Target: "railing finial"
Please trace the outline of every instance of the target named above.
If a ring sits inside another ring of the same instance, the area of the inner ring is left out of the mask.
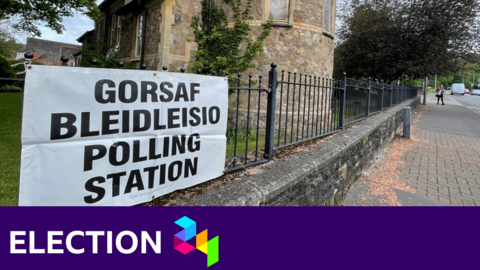
[[[69,63],[69,58],[66,56],[62,56],[60,60],[62,61],[62,66],[68,66],[67,63],[68,61]]]
[[[31,63],[33,59],[34,55],[30,52],[27,52],[24,54],[25,60],[26,58],[25,63],[27,65],[31,65]]]
[[[97,59],[94,58],[90,61],[92,65],[92,68],[96,68],[96,67],[98,63]]]

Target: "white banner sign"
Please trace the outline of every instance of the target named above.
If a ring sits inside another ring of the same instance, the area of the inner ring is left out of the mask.
[[[226,78],[209,76],[151,71],[77,68],[46,66],[35,66],[27,73],[25,86],[22,131],[22,145],[19,202],[21,206],[58,205],[66,206],[109,205],[127,206],[146,202],[173,191],[190,187],[222,175],[225,163],[228,102],[228,84]]]

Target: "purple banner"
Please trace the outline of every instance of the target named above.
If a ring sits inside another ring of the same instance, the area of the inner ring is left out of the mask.
[[[0,208],[0,256],[2,269],[165,269],[383,269],[472,269],[478,267],[480,208],[226,208],[194,207],[174,208],[168,207],[88,208],[9,208]],[[198,243],[214,239],[218,235],[218,261],[215,261],[215,241],[208,241],[208,252],[198,248]],[[183,242],[174,238],[175,234],[193,249],[182,247],[184,254],[173,246]],[[132,251],[133,239],[137,238],[137,248]],[[155,238],[160,231],[160,244]],[[11,254],[13,250],[27,254]],[[209,262],[214,264],[207,268],[207,257]],[[176,223],[185,216],[189,218]],[[202,234],[207,228],[209,233]],[[49,231],[52,235],[49,243]],[[184,234],[178,234],[185,229]]]

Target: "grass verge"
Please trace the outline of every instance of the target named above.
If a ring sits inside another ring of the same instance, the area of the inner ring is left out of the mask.
[[[237,144],[237,156],[243,154],[245,154],[246,142],[244,141],[238,141]],[[226,159],[234,157],[235,144],[227,144],[226,155]],[[256,149],[256,141],[249,141],[248,144],[248,149],[247,153]],[[259,138],[258,147],[261,148],[265,146],[265,139],[263,138]]]
[[[0,206],[16,206],[18,198],[18,189],[19,171],[21,144],[20,138],[21,136],[21,129],[22,107],[23,93],[0,93],[0,169]]]

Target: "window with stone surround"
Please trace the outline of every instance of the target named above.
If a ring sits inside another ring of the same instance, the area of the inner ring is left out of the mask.
[[[119,16],[117,18],[117,24],[116,41],[117,46],[120,42],[121,34],[121,18],[123,17]]]
[[[262,0],[263,12],[262,20],[262,24],[266,24],[267,20],[271,19],[274,21],[273,24],[275,26],[288,26],[293,27],[293,13],[295,6],[295,0]]]
[[[105,20],[103,20],[102,23],[102,30],[99,31],[101,31],[100,34],[100,38],[103,42],[105,39]]]
[[[116,20],[116,15],[112,15],[111,26],[110,41],[110,45],[113,45],[114,43],[115,34],[116,26],[115,28]]]
[[[101,40],[104,41],[105,37],[105,20],[103,20],[101,24]]]
[[[135,53],[135,57],[139,57],[141,55],[142,39],[143,23],[143,15],[138,15],[137,20],[136,34]]]
[[[333,38],[334,36],[335,28],[335,24],[336,4],[336,0],[325,0],[324,9],[324,16],[323,20],[324,26],[324,34]]]
[[[272,19],[276,21],[287,22],[288,20],[289,0],[270,0],[269,9],[269,19]]]

